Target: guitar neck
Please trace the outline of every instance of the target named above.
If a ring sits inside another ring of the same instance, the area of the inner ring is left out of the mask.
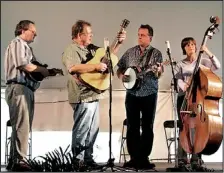
[[[116,48],[119,46],[117,45],[121,45],[118,43],[117,35],[110,47],[110,52],[112,53],[116,53]],[[121,27],[118,33],[120,33],[125,29]]]

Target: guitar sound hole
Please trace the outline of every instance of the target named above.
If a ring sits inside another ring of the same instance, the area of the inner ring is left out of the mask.
[[[101,73],[104,74],[108,74],[109,73],[108,69],[103,72]]]
[[[108,66],[109,62],[106,58],[103,58],[105,57],[101,58],[100,62],[103,63],[107,64]]]
[[[107,59],[103,57],[102,59],[101,57],[101,61],[99,62],[104,63],[107,65],[107,69],[103,72],[101,73],[103,74],[107,74],[111,71],[111,67],[108,59]]]

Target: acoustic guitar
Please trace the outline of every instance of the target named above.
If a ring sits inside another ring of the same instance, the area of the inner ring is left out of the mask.
[[[108,69],[106,72],[102,73],[84,73],[79,75],[78,77],[81,82],[87,86],[91,88],[98,93],[102,93],[103,92],[107,89],[109,88],[110,80],[110,69]],[[109,61],[108,57],[106,56],[106,52],[105,48],[98,48],[96,51],[95,56],[85,64],[98,64],[102,62],[107,64]],[[117,56],[113,54],[113,48],[115,48],[117,46],[118,42],[117,37],[110,47],[111,52],[110,54],[110,58],[112,63],[112,67],[109,66],[109,64],[108,64],[108,68],[113,68],[117,65],[118,61],[118,57]],[[130,22],[129,20],[125,19],[124,19],[120,25],[121,27],[119,32],[121,32],[127,27]]]

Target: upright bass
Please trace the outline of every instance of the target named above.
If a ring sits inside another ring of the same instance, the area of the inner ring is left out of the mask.
[[[180,112],[181,120],[183,124],[183,129],[180,133],[180,142],[183,148],[187,153],[194,154],[198,153],[208,155],[214,154],[219,148],[221,144],[223,138],[222,129],[222,118],[219,114],[219,101],[222,95],[222,84],[221,79],[208,68],[206,67],[200,66],[200,62],[203,51],[200,51],[197,60],[193,73],[191,77],[191,82],[188,88],[183,102],[181,108]],[[206,31],[201,45],[202,47],[206,44],[208,37],[210,40],[218,27],[220,21],[218,17],[213,17],[213,16],[209,19],[212,24]]]

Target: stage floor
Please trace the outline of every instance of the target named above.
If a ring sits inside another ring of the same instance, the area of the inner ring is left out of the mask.
[[[167,172],[166,169],[168,168],[172,168],[176,165],[174,163],[160,162],[154,162],[156,166],[155,170],[142,170],[137,172],[141,172]],[[223,163],[205,163],[203,166],[207,168],[208,169],[209,169],[213,172],[223,172]],[[1,165],[1,172],[9,172],[5,169],[5,165]],[[124,172],[127,170],[117,170],[116,167],[114,168],[115,172]],[[105,172],[114,172],[110,169],[112,168],[108,168]],[[114,164],[117,166],[121,166],[124,164]],[[103,172],[99,170],[100,171],[95,170],[95,171],[92,172]],[[130,172],[132,172],[134,171],[128,170],[126,171]]]

